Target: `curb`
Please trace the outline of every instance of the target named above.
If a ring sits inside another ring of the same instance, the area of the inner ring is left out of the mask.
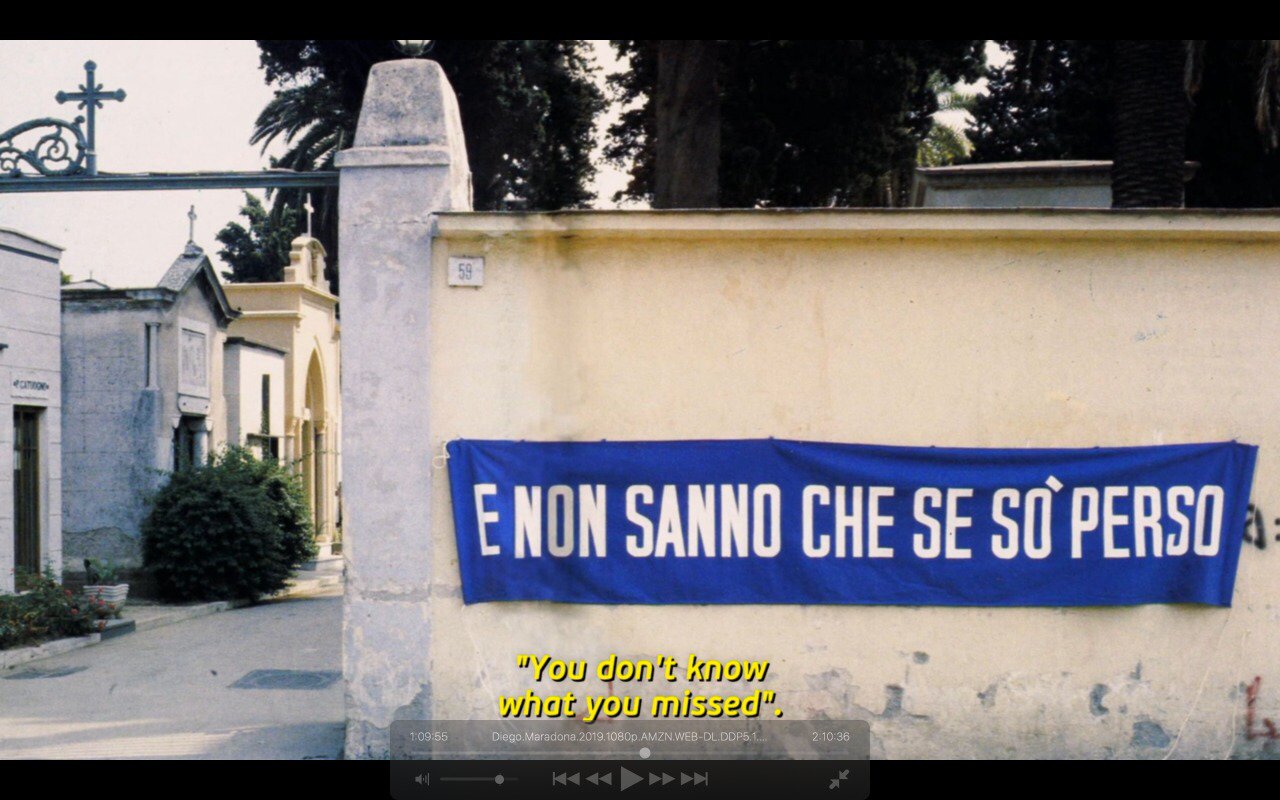
[[[313,578],[291,580],[286,588],[269,599],[281,599],[310,593],[322,589],[342,584],[343,573],[332,573]]]
[[[0,671],[8,670],[22,664],[41,659],[52,657],[93,645],[101,641],[101,634],[93,633],[85,636],[60,639],[29,647],[0,651]]]
[[[141,620],[135,620],[135,630],[140,631],[148,630],[242,607],[248,605],[247,601],[241,600],[232,601],[218,601],[196,605],[175,607],[163,613]]]
[[[136,620],[123,618],[109,621],[104,630],[99,633],[103,641],[132,633],[136,630]]]
[[[22,664],[55,656],[98,644],[103,641],[138,631],[151,629],[244,606],[247,601],[218,601],[192,606],[176,607],[165,613],[143,620],[128,618],[109,621],[105,630],[84,636],[55,640],[31,647],[0,651],[0,671],[6,671]]]
[[[111,621],[103,632],[77,637],[54,640],[34,646],[0,651],[0,672],[5,672],[23,664],[63,654],[95,645],[101,642],[138,631],[149,630],[205,616],[248,606],[249,602],[244,600],[214,601],[197,605],[175,607],[163,613],[141,620],[130,618]],[[342,575],[338,573],[317,578],[291,581],[285,589],[267,599],[282,599],[305,594],[342,583]]]

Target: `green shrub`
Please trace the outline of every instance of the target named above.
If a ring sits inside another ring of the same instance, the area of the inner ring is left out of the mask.
[[[208,465],[177,471],[152,500],[151,511],[142,526],[144,563],[153,574],[160,597],[173,601],[255,599],[282,590],[298,564],[314,556],[315,549],[309,511],[300,481],[285,468],[272,461],[260,461],[243,448],[230,448],[213,457]]]
[[[26,580],[27,593],[19,595],[0,595],[0,650],[42,642],[47,640],[88,634],[94,631],[94,616],[88,609],[85,599],[63,588],[54,578],[51,572],[30,576]]]

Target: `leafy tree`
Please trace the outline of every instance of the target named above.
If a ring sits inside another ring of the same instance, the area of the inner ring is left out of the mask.
[[[222,275],[231,282],[277,282],[283,279],[283,269],[289,263],[290,245],[300,230],[299,210],[285,205],[274,222],[260,200],[252,194],[245,192],[245,203],[240,213],[248,222],[248,229],[235,221],[228,223],[215,237],[223,246],[218,255],[233,268]]]
[[[1110,159],[1112,155],[1112,98],[1113,50],[1109,42],[1086,40],[997,40],[998,44],[1008,57],[1004,63],[987,67],[988,91],[977,98],[968,135],[973,144],[972,159],[977,162],[1066,159]]]
[[[440,64],[455,89],[467,141],[476,209],[552,209],[584,206],[593,198],[588,185],[595,172],[590,160],[595,117],[605,103],[593,80],[586,42],[578,40],[443,40],[434,42],[430,56]],[[393,40],[260,40],[261,64],[267,81],[277,92],[257,119],[251,142],[265,147],[279,138],[287,144],[286,152],[271,165],[302,171],[331,169],[335,154],[352,143],[368,74],[372,64],[402,57]],[[317,211],[312,228],[329,252],[330,287],[338,290],[337,190],[312,192]],[[306,190],[274,191],[269,225],[282,226],[286,209],[300,209]],[[246,264],[244,274],[256,274],[253,266]],[[233,261],[233,274],[243,271]]]
[[[713,76],[692,68],[685,82],[661,79],[662,42],[655,40],[616,40],[613,47],[630,61],[631,70],[609,77],[616,96],[629,107],[611,129],[605,156],[615,163],[631,163],[631,181],[619,197],[648,200],[658,207],[681,206],[683,197],[715,196],[722,207],[881,205],[902,203],[919,143],[927,136],[939,100],[930,87],[930,77],[938,72],[948,81],[976,79],[983,62],[981,40],[719,40],[713,48],[684,48],[675,55],[689,61],[714,53],[717,68]],[[680,182],[659,174],[667,165],[694,162],[696,157],[660,159],[663,136],[674,130],[692,147],[718,138],[717,193],[686,184],[674,197],[656,195],[659,187],[682,187]],[[713,77],[720,106],[711,113],[693,98],[706,98]],[[660,122],[660,114],[677,113],[676,118]]]
[[[988,94],[979,98],[969,134],[974,143],[973,161],[1091,158],[1108,160],[1116,156],[1117,123],[1125,118],[1131,151],[1127,163],[1143,157],[1132,149],[1151,149],[1157,131],[1164,130],[1165,145],[1157,147],[1146,158],[1154,158],[1165,167],[1143,166],[1130,173],[1143,182],[1158,173],[1158,196],[1125,201],[1146,205],[1177,205],[1182,195],[1182,162],[1189,159],[1201,165],[1185,188],[1188,207],[1280,207],[1280,153],[1274,148],[1272,119],[1275,104],[1262,89],[1275,93],[1276,43],[1269,40],[1200,40],[1165,43],[1154,70],[1132,61],[1151,62],[1150,42],[1136,46],[1097,40],[1003,40],[998,43],[1010,55],[1006,64],[988,69]],[[1126,101],[1116,102],[1121,74],[1126,78]],[[1146,84],[1159,79],[1159,92]],[[1123,51],[1126,62],[1117,63]]]
[[[1271,122],[1265,94],[1259,95],[1259,82],[1275,67],[1267,65],[1269,47],[1274,56],[1275,42],[1265,43],[1255,40],[1206,41],[1199,55],[1202,68],[1187,137],[1187,158],[1200,164],[1192,181],[1187,184],[1186,205],[1200,207],[1280,207],[1280,153],[1275,146],[1276,127]]]

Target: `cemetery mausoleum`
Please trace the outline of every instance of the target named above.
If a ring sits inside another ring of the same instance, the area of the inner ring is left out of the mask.
[[[61,385],[59,298],[61,248],[16,231],[0,228],[0,593],[14,591],[17,571],[39,572],[48,567],[59,573],[62,556],[61,458]]]
[[[132,568],[141,564],[140,524],[147,511],[147,496],[163,483],[165,473],[204,460],[211,448],[226,440],[226,401],[223,388],[223,353],[228,326],[238,313],[231,307],[209,259],[199,247],[190,242],[155,287],[69,289],[62,292],[64,459],[68,479],[63,491],[64,560],[69,570],[78,569],[86,556],[107,559]]]
[[[339,487],[341,480],[339,447],[341,414],[339,391],[340,326],[337,316],[337,297],[330,293],[325,271],[326,252],[319,240],[301,235],[292,242],[290,261],[280,282],[234,283],[224,286],[229,302],[239,313],[228,329],[231,336],[276,349],[283,354],[283,376],[279,383],[280,407],[264,445],[273,454],[296,467],[302,478],[312,512],[321,556],[327,556],[339,531],[340,519]],[[247,431],[243,420],[240,429]]]

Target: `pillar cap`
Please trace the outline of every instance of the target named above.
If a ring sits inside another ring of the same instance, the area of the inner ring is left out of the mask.
[[[337,154],[335,164],[348,176],[345,180],[378,183],[381,179],[363,171],[370,168],[398,168],[389,179],[413,182],[417,179],[399,177],[394,173],[411,169],[443,173],[443,180],[428,182],[444,191],[431,202],[437,210],[470,210],[472,206],[472,187],[468,156],[456,96],[441,66],[436,62],[424,59],[401,59],[374,64],[370,72],[362,104],[353,147]],[[342,195],[348,197],[350,192],[344,188]],[[344,211],[344,219],[351,213]]]
[[[355,148],[372,147],[435,146],[455,147],[462,145],[462,127],[455,94],[438,62],[425,59],[402,59],[375,64],[371,69],[361,108],[354,144]]]

